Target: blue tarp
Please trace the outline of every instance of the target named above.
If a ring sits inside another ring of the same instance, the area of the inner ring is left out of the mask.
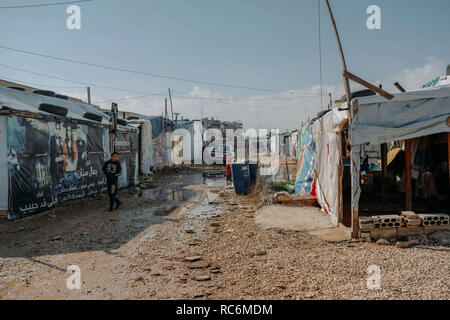
[[[297,175],[295,183],[295,193],[311,193],[314,180],[315,157],[316,147],[312,133],[312,126],[308,126],[303,128],[300,133],[299,144],[299,153],[298,168]]]

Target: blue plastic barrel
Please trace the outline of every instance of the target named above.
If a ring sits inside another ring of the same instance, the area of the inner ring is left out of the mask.
[[[258,171],[258,163],[256,162],[250,162],[248,163],[249,167],[250,177],[251,185],[254,185],[256,183]]]
[[[250,174],[249,165],[245,163],[232,163],[231,166],[232,175],[233,183],[236,195],[237,194],[242,195],[242,194],[247,195],[249,192],[251,184],[250,178]]]

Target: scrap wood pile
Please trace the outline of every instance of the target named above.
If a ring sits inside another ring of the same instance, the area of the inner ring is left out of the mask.
[[[284,205],[293,206],[314,206],[318,203],[315,197],[309,194],[304,194],[306,193],[300,194],[292,195],[287,192],[284,191],[282,192],[275,193],[273,200],[273,203],[279,203]]]

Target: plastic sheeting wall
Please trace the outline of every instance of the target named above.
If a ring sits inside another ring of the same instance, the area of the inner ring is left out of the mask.
[[[312,127],[310,126],[302,129],[302,130],[299,134],[299,149],[298,166],[297,175],[295,183],[295,193],[311,193],[315,175],[315,160],[316,146],[312,134]]]
[[[121,164],[122,169],[122,173],[118,180],[118,187],[123,188],[136,185],[138,182],[138,168],[139,170],[138,161],[139,161],[138,156],[139,151],[138,136],[138,130],[130,130],[128,131],[116,131],[114,143],[115,147],[115,151],[119,153],[119,160]]]
[[[161,133],[159,136],[153,139],[153,157],[154,169],[161,169],[168,166],[166,144],[165,133]]]
[[[320,205],[324,208],[330,216],[333,224],[338,225],[338,218],[342,203],[342,192],[340,192],[338,187],[341,182],[340,170],[342,158],[341,130],[344,122],[348,119],[348,112],[334,109],[322,117],[314,122],[312,126],[312,132],[316,146],[316,159],[315,170],[317,175],[316,188],[317,199]]]
[[[0,151],[1,149],[0,156],[0,211],[8,211],[8,158],[6,150],[7,150],[7,128],[6,130],[7,117],[3,116],[0,116]]]
[[[290,156],[296,158],[298,157],[299,149],[299,132],[293,132],[290,138]]]
[[[359,106],[352,120],[352,129],[355,133],[353,140],[351,141],[352,145],[359,145],[367,143],[378,144],[414,138],[442,132],[450,132],[450,127],[446,125],[446,121],[450,115],[450,86],[441,87],[398,94],[390,101],[378,96],[363,98],[358,98]]]
[[[105,159],[109,157],[109,141],[108,129],[102,127],[77,124],[71,123],[64,119],[60,121],[53,120],[51,121],[13,116],[7,118],[7,144],[9,187],[9,219],[16,219],[46,210],[68,200],[82,198],[107,189],[102,169]]]
[[[153,157],[153,150],[152,127],[152,122],[146,120],[142,122],[140,127],[141,143],[141,153],[142,161],[141,166],[142,173],[147,174],[151,174],[154,166]]]

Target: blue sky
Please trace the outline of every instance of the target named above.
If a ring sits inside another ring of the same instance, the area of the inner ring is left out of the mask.
[[[274,90],[269,92],[236,89],[156,78],[105,70],[0,50],[1,63],[8,65],[77,81],[152,93],[164,93],[169,86],[175,91],[174,110],[190,118],[197,118],[201,115],[243,120],[248,127],[276,127],[287,129],[299,127],[302,121],[320,111],[318,39],[318,9],[316,0],[219,0],[94,0],[81,4],[81,30],[67,30],[66,25],[66,5],[40,8],[0,9],[0,27],[1,45],[51,55],[158,74]],[[431,77],[444,74],[444,68],[450,61],[450,35],[450,1],[386,0],[330,0],[341,35],[349,70],[370,81],[383,83],[384,87],[392,90],[392,83],[399,79],[409,89],[413,89]],[[324,1],[321,5],[324,92],[333,92],[335,97],[343,94],[340,62],[336,42]],[[109,105],[108,99],[120,99],[119,107],[149,114],[162,114],[164,105],[162,96],[134,99],[138,94],[93,87],[93,100],[104,106]],[[25,73],[0,66],[0,77],[39,84],[43,87],[85,98],[85,90],[80,85]],[[370,30],[366,28],[367,7],[374,4],[381,7],[382,30]],[[56,0],[0,0],[0,6],[60,2]],[[179,98],[185,95],[232,102],[227,104],[211,100]],[[55,88],[47,86],[58,86],[71,88]]]

